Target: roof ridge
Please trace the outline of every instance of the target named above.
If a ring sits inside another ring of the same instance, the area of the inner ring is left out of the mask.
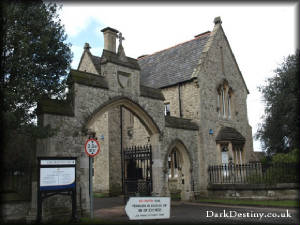
[[[145,55],[141,57],[138,57],[137,60],[143,59],[149,56],[152,56],[161,52],[171,49],[184,44],[194,40],[199,39],[205,36],[206,36],[211,33],[211,31],[208,31],[204,32],[198,35],[196,35],[193,39],[186,41],[180,43],[165,49],[155,52],[151,54]]]

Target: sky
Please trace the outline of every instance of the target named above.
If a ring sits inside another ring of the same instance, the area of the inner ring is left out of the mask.
[[[84,43],[89,43],[91,47],[91,54],[101,56],[104,44],[103,35],[100,30],[108,26],[116,29],[121,32],[125,38],[123,45],[126,55],[133,58],[159,51],[189,40],[193,39],[195,35],[208,31],[212,31],[214,25],[213,21],[215,17],[220,16],[222,21],[222,25],[250,93],[247,98],[248,118],[254,136],[264,114],[264,103],[261,94],[258,90],[258,86],[265,85],[267,78],[274,76],[274,71],[288,55],[294,54],[298,46],[297,29],[297,13],[298,3],[246,3],[242,4],[232,3],[187,3],[141,4],[135,3],[115,4],[90,2],[86,3],[79,3],[65,2],[60,12],[60,17],[68,37],[67,42],[72,44],[71,49],[74,55],[71,67],[76,70],[83,50]],[[260,142],[254,139],[254,151],[261,151]]]

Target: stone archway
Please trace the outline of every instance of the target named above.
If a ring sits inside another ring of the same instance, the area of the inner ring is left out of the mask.
[[[191,161],[190,156],[186,147],[183,142],[176,138],[169,146],[167,153],[166,153],[164,162],[165,170],[164,168],[167,184],[167,189],[171,196],[175,198],[179,198],[182,200],[189,200],[193,197],[192,186],[192,165]]]
[[[123,133],[122,129],[123,125],[122,113],[125,109],[133,114],[141,122],[148,134],[150,143],[155,145],[158,139],[154,137],[160,134],[160,130],[148,113],[137,103],[126,97],[115,97],[97,107],[95,110],[87,120],[85,128],[89,130],[97,136],[103,135],[103,130],[100,126],[106,126],[107,131],[104,136],[106,136],[105,141],[102,141],[104,146],[100,156],[95,158],[94,168],[95,172],[94,181],[94,191],[107,192],[111,195],[117,195],[123,193],[124,189],[123,185],[124,173],[126,169],[123,165],[122,152],[124,150]]]
[[[112,108],[120,106],[127,108],[130,111],[136,116],[137,116],[144,125],[148,131],[151,135],[160,133],[159,127],[157,125],[148,113],[137,103],[130,99],[126,97],[121,96],[117,96],[112,98],[106,102],[100,105],[86,120],[86,128],[88,128],[93,124],[95,120],[105,112]]]

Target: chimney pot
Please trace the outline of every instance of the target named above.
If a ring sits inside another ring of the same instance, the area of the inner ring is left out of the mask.
[[[103,32],[104,38],[104,49],[112,52],[116,53],[116,41],[117,35],[119,31],[115,29],[108,27],[105,28],[100,31]]]

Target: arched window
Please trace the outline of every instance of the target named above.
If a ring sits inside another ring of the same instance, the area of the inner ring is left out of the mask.
[[[231,111],[232,103],[232,97],[233,91],[231,87],[229,86],[227,81],[225,79],[222,84],[220,84],[217,90],[218,94],[217,103],[217,109],[219,117],[222,115],[223,118],[226,118],[231,119],[232,115]]]
[[[225,96],[224,89],[222,86],[221,91],[222,105],[222,109],[224,119],[226,115],[225,106]]]

